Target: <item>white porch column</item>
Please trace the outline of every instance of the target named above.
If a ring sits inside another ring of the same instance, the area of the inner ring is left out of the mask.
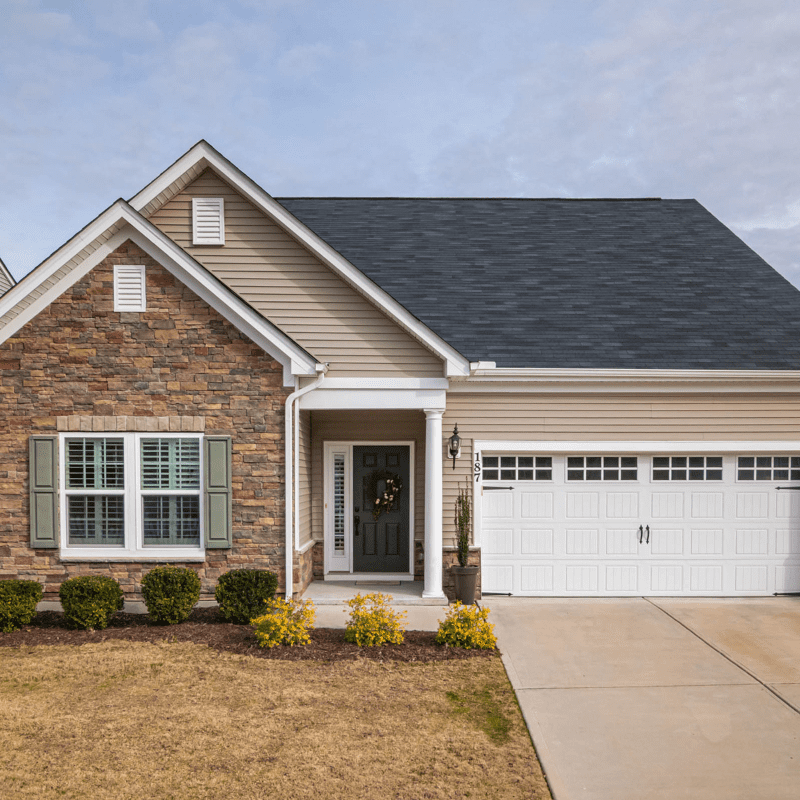
[[[442,521],[442,409],[425,409],[426,422],[425,490],[424,571],[423,598],[445,598],[442,588],[442,550],[443,544]]]

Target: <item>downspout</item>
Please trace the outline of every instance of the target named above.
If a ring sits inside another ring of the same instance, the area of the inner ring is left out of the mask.
[[[293,553],[294,545],[293,504],[295,489],[294,443],[296,435],[294,420],[295,416],[299,421],[299,406],[294,406],[295,401],[305,394],[319,387],[323,383],[327,365],[316,365],[321,374],[308,386],[296,390],[288,396],[285,402],[285,552],[285,595],[287,600],[291,600],[293,593]],[[299,378],[295,378],[295,385],[299,385]],[[297,414],[293,415],[293,406]]]

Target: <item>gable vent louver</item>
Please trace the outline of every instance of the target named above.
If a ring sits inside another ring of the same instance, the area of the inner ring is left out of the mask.
[[[192,199],[193,245],[224,245],[225,241],[224,232],[224,198],[196,197]]]
[[[114,270],[114,310],[138,312],[146,310],[146,294],[145,267],[141,265],[115,265]]]

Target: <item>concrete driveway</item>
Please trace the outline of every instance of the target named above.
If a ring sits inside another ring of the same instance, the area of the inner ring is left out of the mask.
[[[714,599],[539,599],[487,597],[482,603],[491,609],[501,652],[556,800],[639,800],[687,798],[707,800],[796,800],[800,795],[800,598]]]

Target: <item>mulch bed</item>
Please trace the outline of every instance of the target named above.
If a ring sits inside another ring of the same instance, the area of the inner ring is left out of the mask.
[[[494,656],[497,650],[472,650],[438,645],[434,643],[435,632],[406,631],[404,644],[362,648],[344,641],[344,629],[317,628],[311,632],[311,642],[306,646],[263,648],[258,646],[250,626],[230,624],[222,621],[216,608],[193,609],[188,622],[167,626],[151,624],[145,614],[116,613],[111,619],[107,629],[96,631],[71,630],[66,627],[63,612],[41,611],[31,624],[11,633],[0,633],[0,646],[73,645],[118,640],[138,642],[187,641],[206,645],[217,650],[270,659],[298,661],[302,660],[331,661],[366,659],[423,663]]]

